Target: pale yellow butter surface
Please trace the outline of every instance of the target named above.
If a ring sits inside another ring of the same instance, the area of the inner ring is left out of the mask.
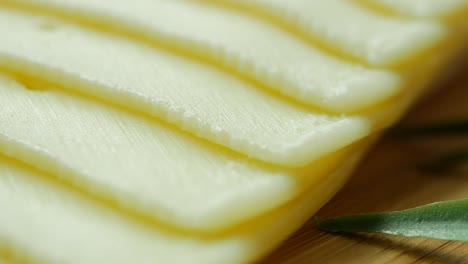
[[[12,2],[19,5],[47,10],[80,20],[90,21],[119,32],[133,32],[125,35],[138,35],[137,40],[148,40],[210,60],[236,73],[252,79],[270,89],[309,105],[319,106],[334,112],[355,111],[382,102],[398,92],[400,87],[397,76],[385,70],[371,69],[335,58],[270,24],[243,14],[188,1],[146,0],[129,1],[125,0],[114,0],[111,5],[108,1],[85,0],[21,0]],[[418,48],[418,44],[439,38],[439,28],[423,25],[410,25],[407,30],[404,24],[396,29],[405,29],[402,35],[406,37],[412,32],[418,41],[411,46]],[[334,13],[325,13],[332,19]],[[387,30],[387,27],[382,27],[381,30]],[[332,41],[341,41],[336,38]]]
[[[92,195],[116,202],[125,208],[171,225],[202,231],[217,231],[259,215],[293,199],[340,164],[355,149],[348,149],[330,156],[302,169],[287,169],[265,165],[209,143],[201,141],[157,121],[139,117],[95,103],[65,95],[57,91],[29,91],[9,78],[0,78],[0,104],[3,108],[0,112],[0,152],[29,164],[68,182]]]
[[[191,133],[228,147],[251,157],[286,166],[303,166],[327,154],[331,153],[368,135],[371,130],[371,124],[366,118],[358,116],[332,115],[294,105],[224,73],[189,60],[118,38],[103,35],[68,25],[57,25],[52,31],[45,27],[52,22],[48,19],[0,10],[0,33],[5,37],[0,43],[0,65],[60,84],[65,88],[86,94],[161,118]],[[334,69],[340,74],[353,76],[357,82],[366,81],[366,77],[358,73],[344,72]],[[382,78],[377,81],[393,85],[394,79]],[[308,72],[303,73],[311,78],[316,78]],[[334,67],[325,63],[323,67]],[[342,87],[344,92],[348,92],[346,87]],[[324,76],[316,76],[325,80]],[[360,93],[355,93],[357,99]]]
[[[144,226],[136,221],[115,213],[89,200],[78,197],[70,190],[62,188],[46,181],[46,177],[13,161],[0,158],[0,205],[2,212],[0,219],[0,246],[6,246],[11,251],[34,260],[38,263],[99,264],[105,263],[122,264],[134,263],[145,264],[161,263],[186,264],[251,263],[269,251],[299,226],[343,185],[358,157],[354,155],[334,173],[323,179],[292,203],[278,209],[247,224],[216,237],[205,237],[189,236],[178,232],[166,230],[157,226]]]
[[[238,0],[205,0],[204,2],[233,5],[242,7],[257,15],[269,16],[263,19],[286,24],[286,30],[291,29],[300,33],[304,39],[310,42],[317,42],[326,47],[330,47],[339,53],[359,60],[365,63],[375,66],[386,66],[400,64],[428,51],[446,37],[448,29],[436,22],[398,19],[383,16],[360,7],[355,1],[341,0]]]

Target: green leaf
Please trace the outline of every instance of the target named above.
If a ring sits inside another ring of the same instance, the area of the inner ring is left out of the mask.
[[[395,235],[400,235],[410,237],[421,237],[448,240],[468,241],[468,199],[460,200],[440,202],[401,211],[381,213],[353,215],[343,216],[327,220],[322,222],[315,218],[315,222],[318,227],[323,230],[333,232],[358,233],[381,233]]]

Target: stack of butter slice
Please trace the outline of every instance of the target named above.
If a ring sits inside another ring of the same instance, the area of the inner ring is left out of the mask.
[[[468,39],[468,1],[301,0],[0,0],[0,209],[0,263],[64,263],[68,264],[137,263],[249,263],[260,259],[296,230],[338,191],[381,130],[393,124],[435,82],[451,72]]]

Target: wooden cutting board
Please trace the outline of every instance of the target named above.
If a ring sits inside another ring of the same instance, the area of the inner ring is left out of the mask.
[[[443,138],[426,138],[398,139],[388,136],[372,150],[343,190],[318,213],[319,218],[324,218],[352,213],[363,213],[404,209],[441,200],[468,198],[468,168],[462,168],[452,172],[436,173],[426,173],[417,168],[417,164],[448,151],[463,147],[468,149],[468,134],[459,137]],[[468,243],[409,238],[379,235],[344,235],[328,234],[318,230],[309,222],[275,252],[265,259],[263,263],[283,264],[288,263],[302,264],[309,263],[366,263],[396,263],[400,264],[413,263],[468,263]],[[408,124],[428,124],[444,120],[461,119],[468,120],[468,68],[464,73],[442,86],[438,93],[433,95],[414,108],[402,123]]]

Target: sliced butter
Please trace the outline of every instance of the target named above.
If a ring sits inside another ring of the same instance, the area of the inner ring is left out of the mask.
[[[118,203],[123,208],[149,217],[154,220],[188,229],[212,232],[234,225],[272,209],[294,198],[340,164],[354,149],[346,149],[301,169],[285,169],[261,164],[215,145],[194,138],[156,121],[131,115],[124,112],[63,94],[57,91],[28,91],[14,81],[0,77],[0,104],[3,108],[0,112],[0,152],[60,178],[95,196]]]
[[[40,263],[207,263],[240,263],[254,261],[274,247],[301,224],[340,188],[366,144],[339,153],[301,170],[286,170],[259,163],[225,149],[192,137],[148,117],[135,117],[143,112],[159,117],[191,132],[251,156],[288,165],[302,165],[362,138],[384,122],[392,123],[423,89],[422,81],[407,83],[400,88],[414,88],[387,104],[369,110],[369,114],[353,117],[332,117],[293,106],[213,69],[143,46],[69,26],[56,25],[52,20],[25,17],[0,12],[0,33],[7,37],[0,44],[0,64],[7,68],[61,84],[65,88],[103,99],[100,104],[113,103],[126,107],[126,112],[56,91],[28,91],[11,79],[0,77],[0,148],[4,154],[26,162],[73,185],[68,190],[48,181],[49,176],[11,160],[0,158],[0,246],[30,257]],[[77,186],[85,193],[112,200],[163,221],[146,225],[115,212],[72,194]],[[166,223],[199,231],[218,231],[249,219],[250,221],[214,236],[192,235],[166,227]],[[418,79],[425,79],[442,66],[441,59],[420,71]],[[34,83],[32,88],[47,89],[51,87],[26,78],[24,83]],[[302,197],[274,210],[297,196],[302,191]],[[332,169],[338,167],[338,172],[329,174]],[[447,57],[448,52],[435,57]]]
[[[18,255],[25,256],[39,263],[96,264],[108,263],[119,264],[137,263],[142,264],[159,263],[184,264],[251,263],[275,247],[300,225],[342,186],[357,159],[351,157],[341,168],[321,181],[298,199],[291,203],[219,237],[197,237],[166,230],[157,226],[145,226],[93,203],[89,200],[78,197],[69,190],[48,182],[45,176],[12,161],[0,158],[0,205],[2,212],[0,219],[0,247],[5,246]]]
[[[439,44],[447,34],[448,29],[437,22],[410,20],[386,17],[363,9],[353,1],[341,0],[238,0],[203,0],[208,3],[227,4],[242,7],[255,15],[264,17],[268,20],[285,25],[294,31],[300,32],[303,37],[313,43],[317,42],[334,49],[345,56],[350,56],[373,66],[386,66],[400,64],[418,56]],[[411,0],[401,0],[408,2],[414,2]]]
[[[143,0],[130,1],[124,0],[114,0],[111,5],[106,1],[84,0],[20,0],[11,2],[16,6],[25,6],[37,11],[71,17],[75,20],[90,22],[115,32],[124,32],[125,36],[138,34],[138,40],[148,40],[212,61],[278,92],[310,105],[319,106],[335,112],[348,112],[374,105],[391,97],[399,91],[398,77],[391,73],[383,70],[372,70],[340,60],[325,54],[320,50],[267,23],[242,14],[187,1]],[[436,28],[415,25],[405,30],[404,23],[399,29],[404,29],[404,33],[396,37],[407,36],[410,30],[418,41],[413,47],[418,49],[418,43],[436,39],[438,34],[429,37],[428,33],[439,33]]]
[[[22,15],[1,10],[0,15],[0,34],[4,37],[0,43],[0,64],[5,68],[11,69],[61,84],[65,88],[89,95],[161,118],[194,134],[258,159],[287,166],[304,166],[319,158],[366,136],[370,133],[371,125],[365,118],[342,115],[333,116],[293,105],[234,78],[227,74],[191,61],[121,39],[104,35],[67,25],[56,25],[52,31],[49,27],[53,22],[44,18]],[[368,78],[354,71],[344,72],[334,69],[340,74],[353,76],[357,83],[367,82]],[[373,81],[393,85],[395,80],[382,77]],[[357,98],[374,93],[353,91],[353,95]],[[311,78],[327,78],[303,72]],[[333,65],[323,63],[322,67],[332,69]],[[339,88],[348,93],[346,86]]]

